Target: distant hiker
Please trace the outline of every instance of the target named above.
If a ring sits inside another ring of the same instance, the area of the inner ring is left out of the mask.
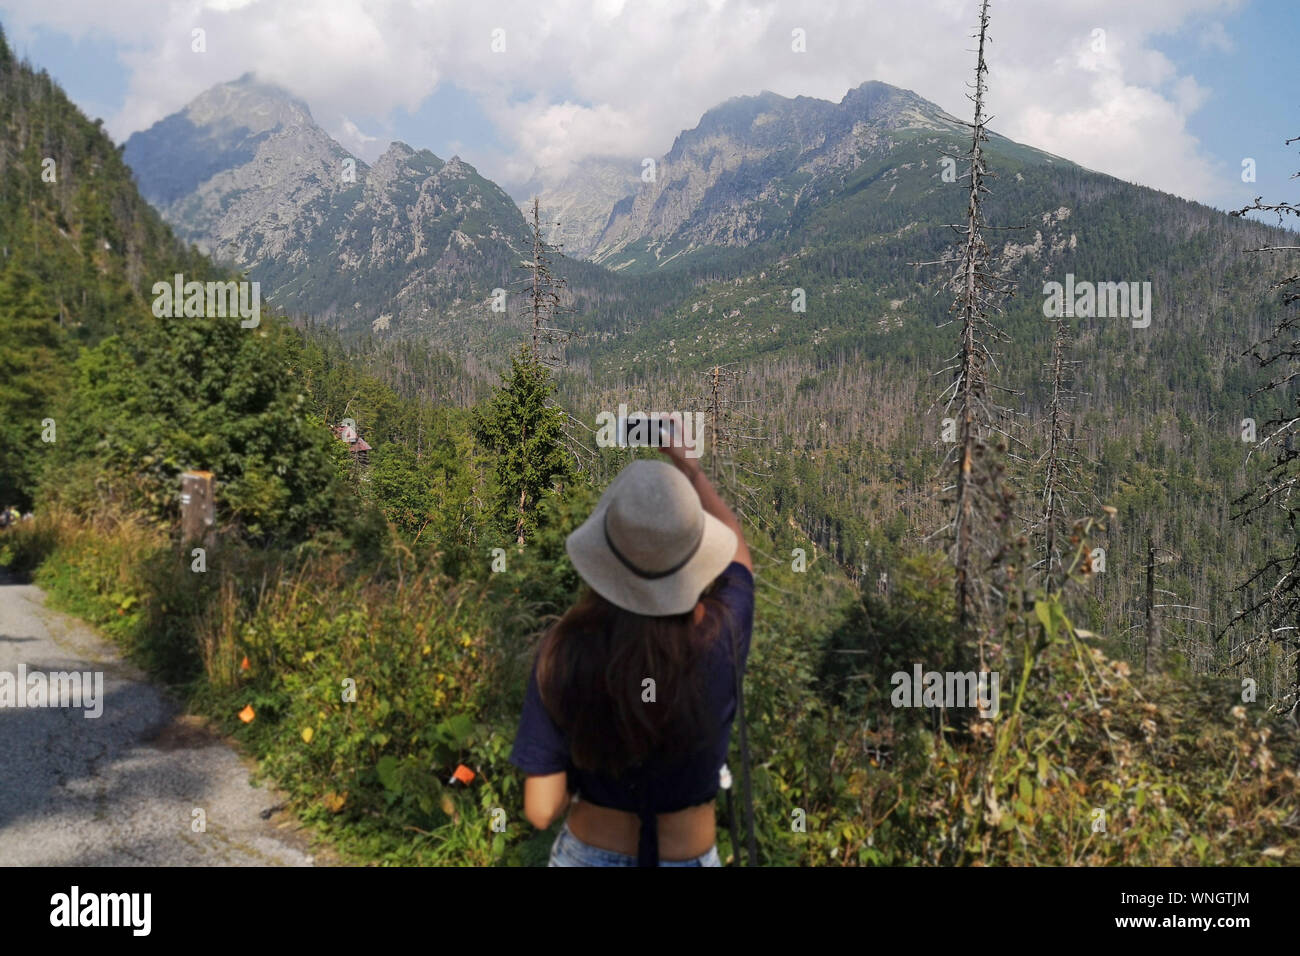
[[[589,590],[547,633],[539,647],[510,761],[527,774],[524,793],[526,819],[545,830],[573,807],[551,850],[550,866],[719,866],[714,805],[737,706],[735,659],[743,673],[749,650],[754,608],[752,561],[740,524],[694,460],[678,446],[660,449],[672,462],[637,460],[624,469],[607,488],[589,519],[567,538],[566,550]]]

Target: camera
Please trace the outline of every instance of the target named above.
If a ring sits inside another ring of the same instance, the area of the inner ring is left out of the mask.
[[[642,415],[630,415],[618,421],[617,439],[619,447],[667,447],[671,445],[673,434],[672,419]]]

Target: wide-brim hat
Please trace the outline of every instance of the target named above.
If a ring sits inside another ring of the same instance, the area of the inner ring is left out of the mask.
[[[692,611],[706,587],[732,562],[738,542],[735,531],[705,511],[691,482],[677,468],[666,462],[640,458],[623,469],[607,487],[590,517],[567,537],[566,549],[578,573],[593,590],[618,607],[647,616],[670,616]]]

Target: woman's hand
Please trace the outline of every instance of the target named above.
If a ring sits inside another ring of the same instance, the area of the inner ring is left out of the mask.
[[[677,431],[677,422],[669,415],[660,415],[660,421],[666,422],[661,433],[668,437],[668,443],[659,445],[659,450],[665,455],[681,470],[689,477],[698,469],[698,461],[688,458],[680,436]]]
[[[703,510],[734,530],[737,537],[737,547],[733,560],[743,565],[752,572],[753,564],[740,522],[712,486],[698,458],[688,457],[683,446],[671,443],[667,445],[661,445],[660,449],[689,480],[699,496]],[[696,441],[702,441],[702,435]]]

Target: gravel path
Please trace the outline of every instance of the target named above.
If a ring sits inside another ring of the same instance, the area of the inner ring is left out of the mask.
[[[0,865],[150,866],[273,865],[309,866],[315,863],[295,823],[279,812],[264,820],[260,813],[280,803],[282,796],[250,785],[249,765],[228,745],[207,732],[199,719],[178,716],[178,707],[84,623],[46,608],[39,588],[0,580],[0,682],[25,672],[91,671],[103,674],[102,716],[87,719],[84,707],[0,707]],[[206,830],[195,832],[196,807],[205,813]]]

